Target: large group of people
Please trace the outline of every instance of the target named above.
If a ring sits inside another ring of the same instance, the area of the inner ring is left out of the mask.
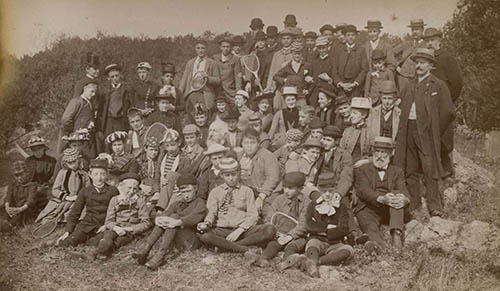
[[[280,251],[284,252],[281,268],[299,264],[310,276],[319,276],[318,265],[340,265],[353,256],[353,247],[358,245],[373,253],[386,249],[402,250],[404,243],[404,225],[422,206],[421,177],[430,216],[445,216],[439,181],[453,175],[453,123],[455,116],[454,102],[460,93],[462,81],[457,61],[441,47],[442,32],[434,28],[426,28],[422,19],[410,21],[411,39],[394,47],[381,37],[382,23],[377,20],[367,20],[368,41],[357,43],[358,29],[352,24],[324,25],[316,32],[303,32],[292,14],[285,17],[283,30],[264,24],[261,18],[251,19],[249,35],[219,39],[220,52],[209,57],[205,40],[197,40],[194,47],[195,57],[187,61],[179,84],[175,84],[176,67],[167,61],[161,64],[161,81],[152,79],[153,66],[146,60],[137,64],[136,78],[126,84],[119,63],[104,66],[105,81],[99,81],[100,59],[96,52],[85,55],[85,76],[74,85],[74,92],[60,120],[60,135],[56,159],[47,155],[47,141],[40,136],[31,137],[28,145],[33,155],[12,164],[13,182],[8,187],[0,228],[3,232],[30,222],[40,225],[54,219],[64,226],[64,233],[52,243],[60,247],[75,246],[86,243],[96,247],[84,257],[91,260],[107,258],[120,247],[135,240],[139,241],[132,257],[153,270],[164,264],[169,251],[204,247],[240,253],[255,266],[266,267]],[[149,130],[159,124],[163,125],[164,131]],[[389,230],[390,243],[386,241],[385,229]],[[160,244],[155,253],[151,254],[154,244]]]

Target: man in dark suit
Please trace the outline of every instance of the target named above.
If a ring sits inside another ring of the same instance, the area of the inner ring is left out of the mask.
[[[391,165],[390,162],[394,146],[392,138],[388,137],[376,137],[372,145],[373,151],[373,157],[372,162],[362,166],[355,171],[355,188],[359,201],[355,211],[359,223],[361,228],[368,236],[370,241],[366,246],[372,245],[376,243],[378,247],[382,247],[386,245],[383,238],[383,234],[380,228],[381,223],[388,223],[389,225],[392,238],[392,245],[398,249],[402,249],[402,239],[404,224],[404,209],[410,201],[408,191],[406,187],[404,172],[401,168]]]
[[[355,43],[356,36],[358,32],[357,28],[353,25],[349,25],[342,29],[346,39],[345,45],[339,47],[338,51],[336,48],[334,55],[334,66],[332,71],[332,75],[335,85],[341,90],[350,98],[360,96],[363,89],[369,66],[366,53],[363,47]]]
[[[415,210],[421,207],[420,182],[420,174],[423,173],[425,183],[427,204],[431,216],[443,216],[441,193],[438,186],[438,180],[448,175],[443,166],[441,156],[441,148],[447,140],[442,137],[455,118],[455,109],[448,88],[445,83],[434,76],[430,72],[435,63],[434,51],[424,48],[419,48],[411,58],[416,64],[416,78],[412,80],[407,88],[402,94],[401,113],[394,160],[395,165],[405,169],[408,187],[411,197],[410,210]]]

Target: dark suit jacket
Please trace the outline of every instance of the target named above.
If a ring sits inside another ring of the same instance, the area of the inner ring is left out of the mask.
[[[102,93],[103,98],[102,105],[99,109],[98,120],[97,124],[99,125],[98,131],[104,132],[106,128],[106,124],[108,116],[108,110],[110,103],[110,95],[113,90],[109,82],[106,87],[103,88]],[[127,119],[127,112],[130,107],[130,87],[126,84],[122,83],[118,89],[122,100],[122,110],[118,113],[122,118]]]
[[[355,209],[356,213],[366,207],[373,208],[378,208],[383,206],[375,200],[381,195],[385,195],[387,193],[382,193],[375,190],[376,184],[376,179],[379,179],[378,172],[373,163],[369,163],[362,166],[354,171],[355,176],[354,183],[355,190],[359,200],[358,204]],[[384,178],[387,182],[389,192],[396,194],[401,193],[409,198],[409,193],[406,187],[406,182],[404,172],[401,168],[390,164],[386,171]]]
[[[443,49],[435,50],[435,55],[436,61],[435,68],[432,72],[437,78],[445,82],[448,87],[450,91],[451,97],[454,102],[457,100],[460,95],[463,85],[463,81],[462,76],[459,65],[454,57],[449,53]]]
[[[335,85],[341,82],[352,82],[356,81],[361,89],[363,87],[368,70],[368,62],[366,53],[363,47],[358,44],[356,44],[349,54],[346,44],[335,50],[334,60],[334,64],[332,72],[332,76]]]

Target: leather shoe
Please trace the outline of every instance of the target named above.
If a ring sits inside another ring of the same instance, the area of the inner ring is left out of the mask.
[[[392,246],[397,249],[399,250],[402,249],[403,245],[402,240],[402,233],[400,230],[396,229],[395,228],[392,232],[391,236],[392,238]]]

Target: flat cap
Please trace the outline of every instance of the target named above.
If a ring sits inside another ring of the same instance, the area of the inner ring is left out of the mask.
[[[335,100],[335,105],[338,106],[345,104],[350,104],[350,102],[349,98],[345,95],[339,95],[341,96],[337,96]]]
[[[106,159],[92,159],[90,162],[89,168],[91,169],[94,168],[98,168],[107,169],[108,165],[108,160]]]
[[[352,108],[361,109],[370,109],[372,105],[370,100],[369,98],[361,97],[353,97],[351,101],[351,106]]]
[[[119,182],[121,182],[128,179],[132,179],[138,181],[139,183],[141,182],[141,178],[138,174],[134,173],[127,172],[119,176]]]
[[[137,65],[136,69],[143,68],[145,68],[151,70],[152,68],[152,66],[147,62],[141,62]]]
[[[318,37],[317,33],[312,31],[309,31],[305,33],[305,38],[312,38],[316,39]]]
[[[111,64],[105,67],[105,72],[106,76],[109,72],[116,70],[114,71],[122,71],[121,65],[120,67],[118,64]]]
[[[185,135],[192,134],[196,134],[200,133],[200,128],[194,124],[187,124],[183,129],[182,133]]]
[[[292,187],[300,187],[304,186],[306,178],[305,174],[297,171],[298,172],[290,172],[285,174],[283,180],[283,187],[291,188]]]
[[[204,154],[208,156],[213,154],[220,153],[224,153],[228,151],[229,149],[225,147],[224,146],[217,143],[213,143],[209,145],[207,149],[204,153]]]
[[[324,31],[327,30],[334,32],[337,30],[333,27],[333,26],[329,24],[327,24],[323,25],[320,29],[320,33],[323,34]]]
[[[325,124],[320,118],[315,117],[315,118],[312,119],[309,125],[309,127],[311,130],[316,129],[324,128]]]
[[[323,136],[327,136],[335,138],[340,138],[342,137],[342,133],[340,129],[336,126],[332,125],[327,125],[323,130]]]
[[[378,137],[375,137],[371,145],[375,148],[380,148],[393,149],[394,147],[394,143],[392,138],[388,137],[376,136]]]
[[[386,55],[385,51],[384,51],[380,49],[375,49],[372,53],[371,59],[374,60],[372,61],[386,59]]]
[[[435,37],[442,37],[442,32],[437,29],[437,28],[430,27],[426,29],[422,37],[424,39]]]
[[[177,187],[181,188],[180,187],[188,185],[197,185],[197,180],[195,176],[191,174],[183,174],[178,177],[176,183]]]

